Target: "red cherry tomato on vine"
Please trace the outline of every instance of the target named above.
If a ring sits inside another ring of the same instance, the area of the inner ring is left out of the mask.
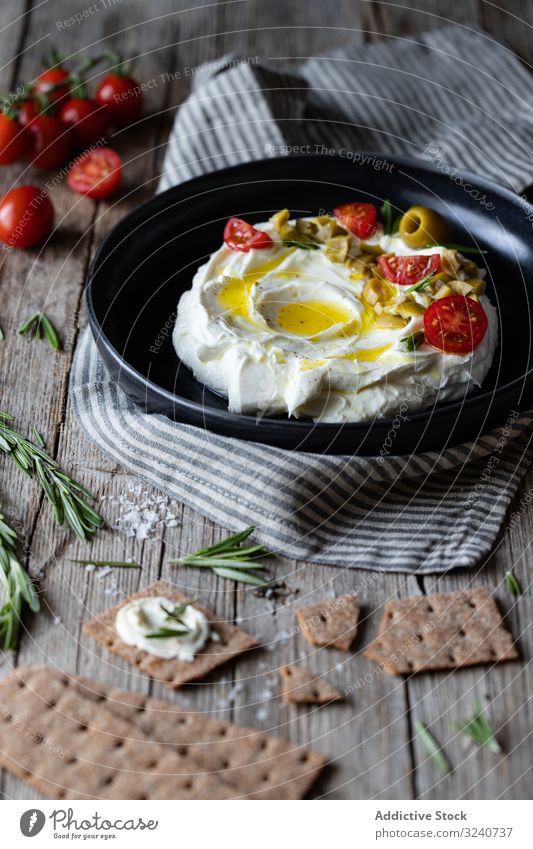
[[[136,121],[140,114],[142,107],[142,92],[139,84],[135,79],[114,74],[109,74],[102,81],[97,88],[95,97],[99,104],[106,107],[109,123],[117,127],[124,127]]]
[[[28,248],[42,241],[49,235],[53,228],[54,218],[54,208],[47,194],[40,188],[33,186],[22,186],[9,191],[0,202],[0,239],[7,244],[15,248]]]
[[[23,157],[28,147],[28,141],[26,132],[16,120],[5,114],[0,114],[0,165],[4,165],[12,163]]]
[[[94,99],[68,99],[60,109],[59,118],[64,125],[70,127],[72,132],[72,140],[75,147],[80,148],[88,147],[103,137],[107,129],[107,119],[105,111]]]
[[[55,86],[67,81],[71,75],[67,70],[60,68],[50,68],[41,73],[37,78],[33,86],[33,92],[36,94],[45,94],[49,99],[50,103],[57,103],[63,100],[69,95],[70,89],[68,84],[60,87],[54,90]]]
[[[121,176],[121,158],[112,148],[104,147],[92,151],[88,151],[76,159],[71,168],[68,177],[68,183],[73,192],[95,199],[105,198],[114,193],[120,184]]]
[[[427,342],[434,347],[446,353],[459,354],[469,353],[483,340],[488,328],[488,319],[483,307],[476,301],[462,295],[452,295],[432,302],[424,314],[424,329]]]
[[[433,255],[399,256],[378,256],[378,265],[381,272],[388,280],[399,285],[413,285],[427,275],[438,272],[440,268],[441,258],[439,254],[431,254]]]
[[[273,241],[268,234],[255,228],[250,224],[243,220],[232,216],[225,225],[224,234],[224,240],[227,246],[234,251],[247,252],[253,249],[264,249],[272,246]]]
[[[18,120],[21,125],[25,127],[38,115],[40,111],[34,100],[26,100],[21,102],[18,108]]]
[[[363,240],[368,238],[374,233],[377,217],[377,209],[373,204],[367,203],[348,203],[339,206],[333,209],[333,214],[339,221],[342,225],[359,238]]]
[[[26,130],[31,137],[30,150],[30,157],[33,164],[38,168],[46,170],[56,168],[67,160],[71,151],[71,142],[68,128],[60,122],[58,118],[45,115],[38,115],[27,125]]]

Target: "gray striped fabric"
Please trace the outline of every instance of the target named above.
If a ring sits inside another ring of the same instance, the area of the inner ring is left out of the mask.
[[[159,415],[146,415],[132,405],[107,374],[87,331],[75,355],[70,388],[71,407],[82,428],[108,455],[140,477],[232,531],[254,523],[262,542],[292,558],[388,571],[436,572],[475,565],[491,548],[532,453],[530,415],[514,412],[499,430],[468,444],[442,452],[408,457],[369,458],[321,456],[281,450],[225,438],[194,427],[177,424]],[[440,162],[488,174],[517,191],[533,180],[533,163],[526,144],[533,128],[533,100],[529,75],[509,52],[486,35],[455,27],[412,40],[392,40],[307,61],[297,77],[268,70],[257,63],[229,60],[197,74],[192,94],[180,109],[168,144],[160,190],[213,169],[276,154],[294,145],[324,145],[339,151],[373,150],[432,158],[437,148]]]

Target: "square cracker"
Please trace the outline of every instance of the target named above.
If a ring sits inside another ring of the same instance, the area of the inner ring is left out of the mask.
[[[334,647],[347,652],[356,637],[359,613],[359,604],[356,596],[350,594],[304,606],[296,609],[296,619],[306,639],[313,645],[323,647]]]
[[[49,799],[229,799],[235,797],[235,790],[219,775],[207,774],[199,767],[188,753],[159,744],[130,722],[113,714],[104,704],[92,702],[76,691],[68,677],[43,667],[28,680],[17,670],[0,683],[0,765],[27,782]]]
[[[193,605],[204,613],[210,622],[212,631],[218,633],[219,641],[209,640],[192,662],[182,661],[177,658],[169,659],[161,658],[123,642],[115,629],[115,622],[118,610],[127,603],[135,599],[153,596],[164,596],[179,604],[186,602],[188,598],[164,581],[158,581],[110,609],[95,617],[84,625],[83,630],[111,652],[123,658],[142,672],[171,688],[176,688],[188,683],[204,678],[215,669],[238,655],[258,645],[255,638],[227,622],[217,620],[213,612],[199,604]]]
[[[131,723],[130,740],[147,738],[192,759],[202,772],[231,786],[235,798],[260,799],[300,799],[304,797],[326,763],[325,757],[304,747],[291,744],[254,729],[239,727],[231,723],[192,712],[186,712],[167,701],[121,690],[100,682],[76,676],[70,677],[48,667],[19,667],[10,677],[16,681],[15,693],[24,685],[30,691],[43,695],[39,708],[40,712],[49,713],[49,704],[54,703],[67,687],[85,699],[96,708],[102,707],[115,717]],[[5,711],[13,711],[12,700],[5,698]],[[2,740],[2,715],[0,711],[0,740]],[[4,684],[0,683],[0,698]]]
[[[343,696],[338,690],[326,681],[305,668],[293,665],[285,665],[279,669],[282,686],[282,696],[284,704],[315,704],[324,705],[336,701],[342,700]]]
[[[454,668],[515,659],[518,655],[511,636],[505,628],[496,603],[485,588],[476,588],[451,593],[412,597],[388,602],[385,606],[384,613],[377,638],[364,651],[365,656],[379,663],[388,674],[409,674],[424,671]]]

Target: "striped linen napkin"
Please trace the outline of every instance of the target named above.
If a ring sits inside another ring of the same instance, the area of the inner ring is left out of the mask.
[[[469,444],[409,457],[362,458],[299,453],[228,438],[139,411],[108,376],[87,330],[75,355],[70,387],[71,407],[80,425],[105,453],[146,481],[232,531],[253,524],[261,541],[288,557],[348,567],[427,573],[474,566],[492,547],[531,455],[531,415],[512,411],[503,427]],[[197,73],[190,97],[179,110],[166,152],[160,190],[208,171],[310,145],[355,157],[364,149],[429,158],[452,175],[458,166],[488,175],[517,192],[533,181],[533,162],[528,149],[533,127],[533,90],[530,76],[515,56],[486,34],[455,26],[414,39],[393,39],[312,59],[299,68],[297,77],[270,70],[255,61],[229,58]]]

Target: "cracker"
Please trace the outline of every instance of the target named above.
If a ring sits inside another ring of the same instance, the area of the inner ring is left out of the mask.
[[[335,701],[342,700],[343,696],[339,691],[323,679],[315,675],[309,670],[294,665],[290,666],[284,665],[279,670],[282,683],[282,697],[285,704],[325,704]]]
[[[255,799],[301,799],[306,795],[326,763],[325,757],[302,746],[298,746],[253,729],[239,727],[231,723],[192,712],[186,712],[167,701],[121,690],[100,682],[80,677],[70,677],[69,684],[77,693],[96,705],[103,705],[115,716],[131,723],[135,728],[130,737],[136,739],[138,730],[152,740],[188,756],[205,772],[212,775],[217,774],[232,787],[235,797]],[[15,675],[37,690],[43,673],[43,667],[17,668]],[[46,676],[60,676],[58,672],[46,668]]]
[[[27,681],[16,671],[0,683],[0,765],[26,781],[46,797],[53,799],[229,799],[235,796],[235,790],[218,775],[206,774],[188,754],[153,741],[136,726],[112,713],[104,704],[95,703],[82,696],[70,683],[70,679],[43,667],[32,674]]]
[[[364,652],[365,656],[379,663],[388,674],[409,674],[424,671],[454,668],[516,659],[518,655],[511,636],[505,628],[496,603],[485,588],[476,588],[451,593],[412,597],[388,602],[385,606],[384,613],[377,638]]]
[[[359,613],[359,604],[356,596],[350,594],[301,607],[296,609],[296,619],[306,639],[313,645],[321,647],[334,647],[347,652],[356,637]]]
[[[171,688],[176,688],[188,683],[204,678],[215,669],[235,657],[258,645],[256,639],[233,625],[217,620],[213,612],[199,604],[195,603],[195,607],[203,612],[210,621],[212,630],[218,634],[219,641],[209,640],[192,662],[181,661],[177,658],[171,659],[159,658],[122,641],[115,628],[115,621],[118,610],[129,601],[150,596],[165,596],[179,604],[190,600],[164,581],[158,581],[112,608],[95,617],[85,625],[83,630],[111,652],[118,655],[142,672]]]

